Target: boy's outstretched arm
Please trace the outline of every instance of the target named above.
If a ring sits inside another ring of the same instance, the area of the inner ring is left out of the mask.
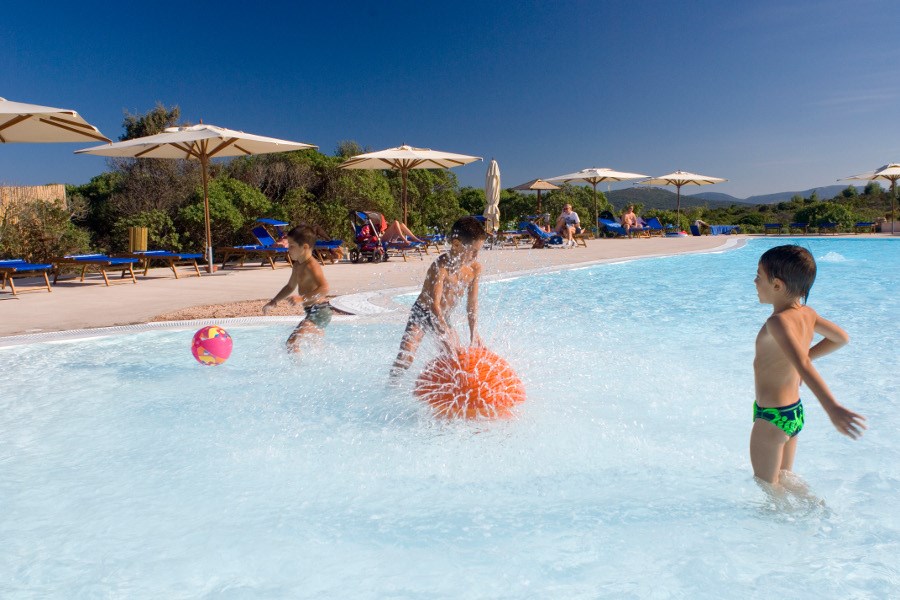
[[[815,331],[816,333],[823,336],[823,339],[811,347],[809,351],[810,360],[814,360],[837,350],[845,345],[849,342],[849,335],[841,327],[834,323],[816,314]]]
[[[810,352],[801,342],[798,322],[782,314],[777,314],[766,320],[766,328],[784,353],[787,359],[797,371],[803,381],[818,399],[834,425],[840,432],[854,439],[858,438],[865,428],[864,417],[845,408],[837,402],[827,385],[813,365],[810,356]]]
[[[478,299],[479,281],[482,267],[480,263],[476,263],[473,267],[474,273],[474,277],[468,289],[467,306],[467,311],[468,323],[470,331],[470,345],[480,345],[481,341],[477,331]]]
[[[298,274],[292,269],[292,273],[287,284],[278,292],[274,298],[265,305],[264,305],[262,310],[263,314],[267,314],[271,308],[274,308],[279,302],[287,297],[296,289],[298,281]]]

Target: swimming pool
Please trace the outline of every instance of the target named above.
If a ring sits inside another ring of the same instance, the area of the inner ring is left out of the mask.
[[[888,597],[900,587],[900,521],[894,508],[900,483],[899,386],[896,333],[900,247],[895,240],[803,240],[820,263],[809,304],[848,330],[852,344],[816,364],[839,400],[868,417],[870,429],[857,443],[839,436],[811,396],[795,467],[823,504],[791,500],[776,505],[753,483],[747,451],[753,394],[751,365],[755,333],[770,311],[758,304],[752,280],[760,252],[784,240],[756,240],[729,252],[631,261],[490,283],[481,288],[482,337],[518,370],[529,396],[512,421],[438,422],[411,395],[412,375],[396,389],[385,384],[403,327],[402,319],[335,321],[323,342],[296,362],[281,350],[291,325],[232,328],[236,351],[224,367],[199,367],[189,355],[191,331],[167,331],[4,348],[0,356],[6,374],[0,386],[0,597],[265,597],[428,598],[763,597],[780,592],[802,597]]]

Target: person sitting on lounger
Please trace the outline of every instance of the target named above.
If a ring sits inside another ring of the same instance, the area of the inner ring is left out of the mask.
[[[622,213],[621,223],[626,233],[630,237],[632,237],[632,230],[636,229],[641,230],[642,228],[639,223],[637,215],[635,214],[633,205],[629,205],[623,214]]]
[[[574,247],[576,244],[574,240],[574,236],[576,232],[576,228],[580,228],[580,220],[578,214],[572,210],[571,204],[566,204],[557,220],[555,232],[564,238],[564,247]]]

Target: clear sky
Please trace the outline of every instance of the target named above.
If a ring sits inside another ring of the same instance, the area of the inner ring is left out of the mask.
[[[900,159],[900,77],[900,4],[894,0],[727,1],[483,2],[239,2],[17,2],[5,6],[0,24],[0,95],[10,100],[74,109],[113,140],[121,134],[124,110],[143,114],[158,102],[181,107],[183,118],[316,145],[331,155],[340,140],[352,140],[376,150],[403,144],[482,156],[486,161],[455,169],[462,185],[482,186],[489,158],[498,159],[505,188],[594,166],[658,175],[679,169],[730,179],[726,184],[689,190],[725,192],[739,197],[835,184],[837,179]],[[107,168],[103,158],[71,154],[88,144],[0,144],[0,182],[6,184],[83,183]]]

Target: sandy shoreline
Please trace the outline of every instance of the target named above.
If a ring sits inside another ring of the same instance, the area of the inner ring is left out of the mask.
[[[127,325],[157,321],[260,316],[262,305],[286,283],[289,270],[281,266],[274,271],[267,267],[251,266],[198,277],[189,277],[186,270],[177,281],[168,269],[152,269],[147,277],[138,276],[138,284],[112,276],[115,285],[106,287],[99,275],[91,276],[84,284],[74,279],[60,280],[51,293],[45,291],[23,294],[14,299],[9,292],[0,294],[0,336]],[[497,277],[505,274],[564,268],[606,261],[709,251],[740,241],[746,236],[705,236],[682,238],[622,239],[588,240],[588,248],[566,249],[508,249],[483,251],[480,255],[486,277]],[[424,260],[414,258],[405,263],[396,259],[381,264],[362,264],[340,263],[324,267],[332,297],[391,289],[420,286],[426,270],[436,255],[433,250]],[[284,303],[271,313],[277,316],[302,315],[301,309]],[[16,287],[23,289],[31,286],[23,279]]]

